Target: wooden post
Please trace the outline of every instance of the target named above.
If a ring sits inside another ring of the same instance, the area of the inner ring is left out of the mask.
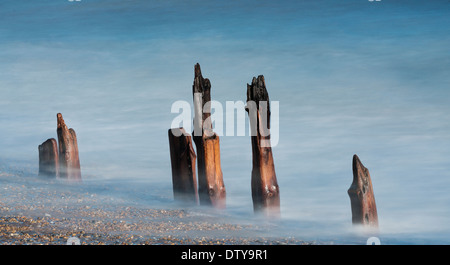
[[[59,164],[60,168],[59,172],[60,178],[67,179],[73,181],[81,181],[81,174],[79,157],[77,141],[76,133],[71,127],[69,130],[65,123],[61,113],[57,113],[57,131],[59,147]]]
[[[207,205],[212,205],[217,208],[224,208],[226,205],[226,192],[220,162],[220,151],[219,136],[212,131],[212,126],[210,118],[211,108],[211,98],[210,94],[211,84],[208,78],[203,78],[199,64],[197,63],[194,68],[193,98],[194,104],[194,129],[193,136],[197,151],[198,169],[198,191],[200,204]]]
[[[353,161],[352,165],[353,169],[353,182],[348,190],[348,194],[350,198],[351,203],[352,215],[352,223],[355,225],[362,225],[374,227],[378,227],[378,220],[377,211],[373,189],[370,175],[368,169],[364,167],[357,155],[355,154],[353,157]]]
[[[280,215],[280,194],[276,176],[274,163],[270,141],[270,107],[269,98],[265,83],[264,76],[261,75],[257,78],[253,78],[251,85],[247,84],[247,103],[246,110],[249,116],[251,132],[252,154],[252,170],[251,185],[254,210],[256,213],[261,212],[268,216],[277,217]]]
[[[219,136],[215,133],[211,136],[196,137],[196,145],[199,156],[204,156],[201,164],[199,158],[199,194],[200,202],[206,205],[212,205],[217,208],[226,208],[226,193],[220,161],[220,151]]]
[[[178,201],[197,204],[198,202],[197,182],[195,169],[196,157],[192,144],[191,136],[182,128],[173,128],[168,130],[172,172],[172,178],[174,199]]]
[[[39,176],[43,176],[47,177],[54,178],[58,177],[59,170],[59,166],[58,149],[56,140],[53,138],[47,140],[38,147],[39,155]]]

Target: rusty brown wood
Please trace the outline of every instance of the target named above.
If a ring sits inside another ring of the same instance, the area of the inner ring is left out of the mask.
[[[184,128],[173,128],[168,130],[169,141],[172,173],[172,179],[174,199],[181,202],[197,204],[198,202],[198,197],[196,173],[195,169],[196,157],[191,138],[189,134],[185,132]]]
[[[222,208],[226,207],[226,193],[220,161],[220,151],[219,136],[213,132],[210,118],[211,106],[210,107],[211,96],[210,92],[211,86],[209,79],[203,78],[200,66],[197,62],[194,68],[193,99],[194,97],[194,128],[193,137],[197,152],[198,180],[198,191],[200,204],[205,205],[211,205],[217,208]]]
[[[45,141],[45,142],[38,146],[39,156],[39,176],[54,178],[58,177],[59,171],[59,162],[57,142],[54,138],[52,138]]]
[[[352,168],[353,166],[353,182],[348,190],[348,194],[350,198],[351,203],[352,217],[352,223],[355,225],[363,225],[373,227],[378,227],[378,218],[377,211],[371,177],[368,170],[361,162],[358,156],[355,154],[353,157]]]
[[[67,179],[73,181],[81,181],[81,173],[79,156],[78,149],[77,139],[75,131],[71,127],[69,130],[65,123],[61,113],[57,113],[57,130],[59,149],[59,174],[60,178]]]
[[[258,78],[254,77],[251,85],[247,84],[247,104],[246,109],[249,115],[250,125],[252,133],[251,137],[252,149],[252,162],[251,187],[254,211],[257,213],[261,212],[268,216],[277,217],[280,215],[280,193],[276,175],[271,145],[270,144],[270,108],[269,97],[265,83],[264,76],[260,75]]]
[[[202,156],[202,163],[199,159],[199,194],[200,202],[205,205],[211,205],[217,208],[226,208],[226,191],[223,179],[223,175],[220,162],[220,149],[219,136],[215,133],[211,136],[195,137],[197,150],[199,156]]]

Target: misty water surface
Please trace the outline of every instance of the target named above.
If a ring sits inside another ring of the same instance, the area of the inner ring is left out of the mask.
[[[193,64],[201,63],[203,75],[212,81],[212,99],[220,102],[246,100],[246,85],[257,75],[264,74],[271,101],[279,101],[279,144],[272,149],[281,193],[282,221],[293,233],[313,237],[329,237],[352,234],[350,203],[347,192],[352,180],[351,160],[356,153],[371,173],[378,210],[381,243],[448,243],[450,236],[450,88],[450,7],[448,1],[282,1],[84,1],[43,1],[1,1],[0,6],[0,157],[3,171],[25,170],[28,175],[37,174],[38,166],[37,146],[49,138],[56,137],[56,114],[61,111],[67,124],[77,131],[83,177],[86,185],[107,181],[133,196],[148,194],[149,205],[156,202],[152,196],[171,198],[171,176],[167,131],[177,114],[170,111],[174,101],[181,100],[192,101]],[[248,136],[223,136],[220,143],[223,175],[227,191],[227,213],[253,218],[250,189],[251,159],[251,144]],[[141,193],[137,193],[127,186],[139,182]]]

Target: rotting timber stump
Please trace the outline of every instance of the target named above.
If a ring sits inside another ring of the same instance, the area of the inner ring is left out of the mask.
[[[211,205],[217,208],[226,208],[226,193],[220,161],[220,151],[219,136],[215,133],[211,136],[205,135],[201,137],[194,137],[195,145],[196,143],[198,162],[198,176],[199,174],[198,183],[199,199],[201,204],[207,205]]]
[[[352,217],[352,223],[355,225],[362,225],[372,227],[378,227],[378,218],[377,211],[373,189],[371,178],[368,170],[361,162],[358,156],[355,154],[353,157],[352,167],[353,169],[353,182],[348,190],[348,194],[350,198],[351,203]]]
[[[249,116],[251,132],[252,154],[252,162],[251,187],[254,211],[257,213],[262,212],[266,215],[272,217],[278,217],[280,214],[280,194],[276,176],[274,163],[270,141],[270,108],[269,97],[265,83],[264,76],[260,75],[258,78],[254,77],[251,85],[247,84],[247,103],[246,110]]]
[[[168,130],[169,141],[172,173],[172,179],[174,199],[178,201],[197,204],[198,202],[198,196],[196,174],[195,168],[196,160],[196,156],[193,147],[191,137],[188,133],[185,132],[184,128],[173,128]]]
[[[45,141],[45,142],[38,146],[39,156],[39,176],[54,178],[58,177],[59,171],[59,161],[57,141],[53,138],[52,138]]]
[[[213,132],[211,120],[210,116],[211,112],[211,93],[210,95],[211,85],[209,79],[203,78],[200,66],[198,62],[194,67],[193,97],[194,105],[194,128],[193,137],[197,152],[198,180],[198,192],[200,204],[205,205],[211,205],[217,208],[226,208],[226,193],[220,161],[220,151],[219,136]]]
[[[75,131],[71,127],[69,130],[65,123],[61,113],[57,113],[57,131],[59,147],[59,174],[60,178],[66,179],[72,181],[81,181],[81,175],[79,155],[78,148],[77,139]]]

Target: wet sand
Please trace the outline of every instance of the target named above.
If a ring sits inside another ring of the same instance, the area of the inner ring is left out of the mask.
[[[315,242],[307,242],[291,237],[280,237],[266,236],[270,230],[270,224],[239,223],[218,214],[212,214],[200,208],[184,208],[171,205],[154,207],[124,199],[109,196],[86,188],[88,184],[77,185],[64,183],[59,181],[49,181],[36,178],[20,176],[0,172],[0,244],[7,245],[32,245],[41,244],[45,245],[66,244],[70,237],[77,237],[82,245],[177,245],[220,244],[237,245],[311,244]]]

